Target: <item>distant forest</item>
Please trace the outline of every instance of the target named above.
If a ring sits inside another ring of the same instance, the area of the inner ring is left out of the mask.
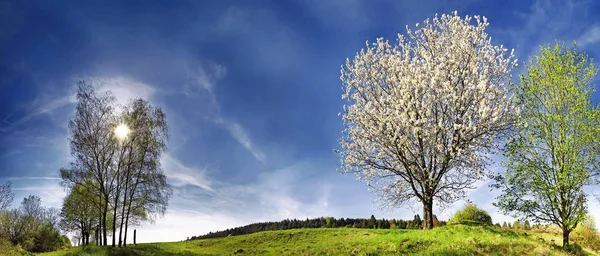
[[[310,228],[344,228],[342,227],[355,228],[384,229],[396,228],[399,229],[422,229],[422,218],[417,213],[413,220],[377,219],[372,214],[369,219],[359,218],[342,218],[338,219],[331,217],[323,217],[303,220],[291,219],[287,219],[277,222],[265,222],[257,223],[216,232],[211,232],[207,234],[198,236],[192,236],[189,240],[213,238],[218,238],[230,236],[242,235],[265,231],[285,230],[289,229]],[[438,221],[437,217],[433,215],[434,226],[442,226],[446,225],[446,221]]]

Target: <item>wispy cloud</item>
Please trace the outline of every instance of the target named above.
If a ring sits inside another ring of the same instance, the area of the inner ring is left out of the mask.
[[[186,166],[176,159],[167,153],[161,157],[161,164],[170,183],[176,186],[180,186],[191,185],[199,187],[208,191],[214,191],[211,187],[211,181],[205,177],[205,170],[201,168],[194,168]]]
[[[43,177],[29,176],[25,176],[23,177],[0,177],[0,179],[9,180],[60,180],[60,178],[56,177]]]
[[[583,47],[595,44],[599,42],[600,42],[600,25],[594,25],[583,33],[579,38],[577,41],[579,45]]]
[[[27,106],[26,114],[15,121],[12,122],[8,121],[8,117],[4,117],[3,121],[5,125],[0,126],[0,133],[10,132],[22,125],[31,120],[35,117],[44,114],[48,114],[52,116],[54,111],[62,107],[76,102],[74,95],[70,95],[54,97],[46,95],[42,95],[37,97],[34,101],[29,103],[23,106]]]
[[[266,155],[254,145],[247,131],[237,122],[231,119],[223,117],[220,110],[220,104],[217,99],[215,92],[216,85],[220,79],[224,78],[227,72],[227,70],[225,66],[212,62],[207,62],[206,64],[193,66],[188,64],[187,81],[185,88],[186,95],[191,96],[203,93],[207,94],[210,99],[211,103],[215,109],[213,120],[216,125],[218,125],[228,131],[231,136],[254,156],[260,162],[265,163]]]
[[[62,204],[63,199],[67,192],[60,186],[58,181],[54,180],[44,179],[37,179],[37,182],[34,182],[34,179],[22,179],[20,180],[13,180],[13,185],[12,189],[15,194],[15,201],[13,201],[13,207],[17,207],[21,202],[22,199],[29,195],[36,195],[40,197],[42,201],[42,204],[46,207],[55,207],[60,208]]]
[[[368,28],[373,25],[369,15],[368,9],[370,2],[361,0],[340,0],[320,1],[312,0],[308,1],[302,0],[297,2],[305,7],[314,18],[316,18],[322,26],[332,29],[349,30],[362,30]]]
[[[188,236],[204,234],[209,232],[262,221],[280,220],[287,218],[296,218],[300,219],[324,216],[338,216],[343,213],[329,206],[330,190],[326,181],[313,181],[308,174],[322,167],[306,162],[300,162],[296,164],[259,175],[257,181],[246,184],[233,184],[215,180],[187,181],[188,184],[206,182],[210,184],[211,190],[206,193],[202,193],[182,187],[177,188],[171,201],[169,209],[164,218],[157,220],[155,225],[144,225],[144,232],[152,232],[157,237],[145,237],[138,241],[174,241],[183,240]],[[163,234],[156,233],[152,230],[161,230],[173,226],[172,232],[178,230],[177,234],[167,232]],[[182,164],[181,169],[186,169],[192,172],[199,172]],[[194,177],[203,177],[199,175],[188,175]],[[171,174],[167,174],[170,179]]]
[[[91,77],[84,79],[84,80],[92,85],[98,93],[102,93],[111,92],[115,97],[118,103],[125,106],[131,100],[137,98],[142,98],[151,101],[156,91],[154,87],[139,81],[126,77],[120,76],[114,77]]]
[[[215,122],[223,127],[229,131],[232,137],[248,150],[256,159],[265,164],[266,155],[255,147],[248,134],[241,125],[234,121],[224,119],[220,117],[215,120]]]

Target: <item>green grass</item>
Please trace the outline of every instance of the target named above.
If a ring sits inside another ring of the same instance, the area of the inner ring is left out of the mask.
[[[140,244],[123,248],[104,248],[91,246],[86,248],[77,247],[67,250],[49,253],[39,254],[46,256],[81,255],[239,255],[571,255],[548,240],[548,234],[544,234],[542,239],[537,233],[502,229],[491,226],[485,226],[451,225],[427,231],[417,230],[382,229],[378,230],[368,229],[339,228],[335,229],[301,229],[278,231],[269,231],[239,236],[182,242],[156,243]],[[579,251],[583,255],[596,255],[588,251]],[[555,241],[561,240],[556,236]]]

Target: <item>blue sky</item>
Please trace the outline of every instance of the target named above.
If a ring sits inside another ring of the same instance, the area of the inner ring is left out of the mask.
[[[344,102],[341,98],[340,66],[366,45],[365,41],[383,37],[394,40],[397,33],[404,33],[406,24],[412,26],[436,14],[458,10],[459,15],[482,15],[489,18],[492,43],[515,49],[520,64],[537,53],[540,44],[575,40],[592,57],[600,55],[600,3],[593,1],[493,1],[474,0],[429,1],[309,0],[265,1],[36,1],[0,1],[0,153],[0,182],[12,180],[16,195],[15,206],[28,194],[40,195],[46,206],[59,207],[65,193],[58,183],[57,170],[70,161],[67,123],[74,113],[75,103],[73,93],[75,81],[82,79],[92,83],[98,91],[112,91],[123,104],[133,97],[144,97],[166,112],[171,134],[168,151],[162,158],[163,167],[175,192],[166,215],[153,224],[139,227],[138,241],[170,241],[259,221],[326,216],[347,217],[410,218],[421,211],[419,206],[380,211],[366,187],[352,176],[338,173],[339,158],[333,151],[341,134],[342,124],[338,115]],[[513,219],[499,214],[492,204],[496,192],[491,192],[485,181],[469,194],[469,198],[491,213],[495,223]],[[463,205],[462,201],[446,210],[435,209],[434,213],[444,220]],[[600,206],[595,201],[590,207],[600,221]],[[596,93],[593,100],[597,103],[600,96]],[[522,64],[514,73],[522,72]]]

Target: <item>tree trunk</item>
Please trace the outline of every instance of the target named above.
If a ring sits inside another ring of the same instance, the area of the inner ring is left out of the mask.
[[[125,215],[126,201],[125,201],[127,197],[127,184],[125,188],[124,200],[122,208],[121,218],[119,232],[119,247],[123,246],[122,245],[123,239],[122,241],[123,228]]]
[[[571,231],[569,230],[563,229],[563,247],[565,247],[569,245],[569,235]]]
[[[81,229],[81,236],[82,238],[85,237],[85,227],[81,223],[80,221]]]
[[[106,197],[106,198],[103,211],[103,218],[102,222],[103,228],[103,237],[104,243],[103,241],[103,246],[107,246],[107,225],[106,227],[107,222],[108,206],[108,197]]]
[[[423,205],[423,213],[424,217],[422,227],[423,225],[423,230],[428,230],[433,228],[433,213],[432,215],[433,205],[432,198],[426,195],[424,196]]]
[[[127,232],[128,228],[128,222],[130,214],[131,206],[131,204],[133,197],[132,195],[129,200],[129,202],[127,207],[127,211],[125,221],[125,230],[124,243],[126,247]],[[134,230],[134,245],[135,243],[135,228]]]
[[[128,227],[126,223],[125,228],[123,243],[123,246],[126,247],[127,233],[127,231]]]
[[[124,240],[122,240],[123,227],[124,223],[125,215],[125,211],[127,203],[128,193],[130,178],[130,174],[131,164],[128,164],[127,174],[125,178],[125,187],[123,199],[123,203],[121,215],[121,219],[119,233],[119,247],[121,247],[123,241],[123,246],[126,246]],[[130,152],[129,163],[131,163],[131,150]],[[127,228],[125,225],[125,238],[126,236]]]
[[[115,247],[116,245],[116,227],[117,227],[116,223],[117,219],[117,215],[116,215],[118,207],[117,208],[118,200],[119,196],[118,198],[119,192],[117,187],[117,190],[114,202],[113,219],[113,225],[112,232],[113,230],[112,241],[112,247]]]
[[[136,245],[136,229],[134,229],[134,233],[133,242],[134,240],[133,244]]]
[[[102,203],[102,193],[100,193],[99,196],[98,209],[99,207],[98,229],[98,241],[97,245],[100,246],[102,246],[103,242],[102,235],[102,218],[103,214]]]

